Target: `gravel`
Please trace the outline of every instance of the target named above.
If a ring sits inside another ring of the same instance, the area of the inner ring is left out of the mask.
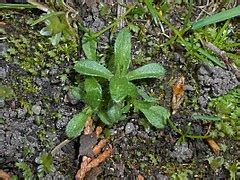
[[[135,127],[133,123],[130,122],[126,124],[125,129],[125,134],[129,134],[135,131]]]
[[[27,112],[25,109],[23,109],[19,108],[17,111],[17,115],[18,113],[17,117],[20,118],[24,118]]]
[[[170,156],[174,158],[180,163],[188,161],[192,158],[193,154],[193,151],[189,148],[188,143],[181,143],[183,144],[178,145],[180,144],[176,144],[174,147],[173,153],[172,151],[170,154]]]
[[[230,90],[236,87],[239,83],[237,78],[234,73],[230,71],[217,66],[202,65],[198,71],[198,77],[199,83],[201,86],[201,95],[199,98],[199,103],[202,109],[205,110],[207,106],[208,100],[211,97],[217,97],[225,94]]]
[[[42,109],[40,105],[33,105],[32,108],[32,112],[37,115],[40,115],[41,111],[41,109]]]
[[[0,67],[0,79],[5,79],[7,75],[7,74],[6,70],[4,68]]]

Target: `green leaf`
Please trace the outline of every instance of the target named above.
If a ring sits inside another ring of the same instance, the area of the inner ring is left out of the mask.
[[[210,157],[207,159],[212,169],[215,170],[219,169],[224,163],[224,158],[220,156],[221,157],[215,157],[217,158],[211,157]]]
[[[214,121],[219,121],[222,119],[216,116],[203,115],[199,115],[195,114],[197,115],[192,115],[192,118],[198,120]]]
[[[43,15],[38,19],[31,24],[31,26],[33,26],[37,24],[50,18],[58,16],[63,15],[66,13],[64,12],[58,11],[60,12],[51,12]]]
[[[101,102],[102,98],[102,89],[100,85],[96,79],[92,77],[88,78],[86,78],[84,84],[86,93],[85,95],[85,99],[88,105],[94,110],[98,108]]]
[[[143,87],[139,87],[141,88],[137,88],[137,91],[140,96],[145,100],[143,101],[154,103],[158,102],[157,101],[157,99],[148,95],[145,91]]]
[[[126,96],[130,94],[131,86],[130,88],[129,81],[124,77],[122,77],[114,76],[110,81],[109,87],[111,96],[113,100],[114,101],[118,103],[125,99]]]
[[[120,107],[118,106],[120,105],[114,104],[108,111],[107,113],[109,118],[110,118],[111,122],[115,123],[119,121],[122,116],[122,112]]]
[[[135,107],[137,107],[145,116],[152,125],[158,128],[164,128],[167,123],[167,120],[170,116],[170,112],[165,108],[161,106],[153,106],[149,103],[141,102],[137,102],[136,104],[135,102]]]
[[[112,123],[107,114],[105,111],[102,110],[98,112],[98,115],[100,119],[103,123],[107,125],[111,125]]]
[[[115,70],[117,75],[124,75],[126,74],[130,64],[131,58],[131,35],[128,29],[124,28],[126,29],[121,30],[118,35],[115,42],[114,52],[115,54],[114,60],[114,64]]]
[[[90,60],[81,60],[75,64],[74,69],[79,73],[85,75],[91,76],[102,77],[107,79],[110,80],[113,75],[109,70],[102,65],[94,61]]]
[[[158,10],[157,12],[156,8],[154,8],[153,4],[153,0],[144,0],[144,2],[146,5],[153,18],[155,24],[158,25],[159,25],[160,21],[158,15]]]
[[[72,87],[71,91],[70,92],[75,98],[79,100],[83,100],[83,95],[84,97],[83,93],[84,94],[83,90],[79,87]]]
[[[73,117],[68,123],[66,129],[66,134],[68,137],[69,138],[75,138],[80,135],[85,125],[85,121],[86,122],[88,117],[91,115],[92,111],[90,108],[85,108],[84,110]]]
[[[60,41],[61,39],[62,33],[60,32],[56,34],[50,38],[50,40],[53,46],[57,45]]]
[[[38,8],[36,6],[29,4],[19,4],[5,3],[0,3],[0,9],[22,9],[31,8],[29,9],[34,8]]]
[[[85,33],[82,39],[82,47],[86,57],[88,58],[86,59],[96,60],[97,58],[96,52],[98,51],[96,51],[97,47],[97,41],[91,37],[88,33]]]
[[[127,78],[129,81],[138,79],[151,78],[158,78],[164,75],[165,74],[165,70],[162,65],[155,63],[151,63],[136,69],[132,71],[127,74]]]
[[[207,25],[212,24],[229,19],[234,17],[240,15],[240,5],[238,6],[233,8],[213,15],[209,17],[203,18],[194,23],[193,22],[192,28],[193,30],[198,29]]]

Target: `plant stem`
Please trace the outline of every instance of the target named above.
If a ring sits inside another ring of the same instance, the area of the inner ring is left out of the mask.
[[[118,24],[121,20],[125,18],[125,17],[135,6],[136,5],[131,5],[133,6],[129,6],[131,7],[121,16],[117,19],[116,20],[116,21],[108,26],[102,30],[94,34],[93,37],[96,38],[98,37],[110,29]]]
[[[184,138],[199,139],[206,139],[211,137],[209,136],[196,135],[184,134],[181,129],[177,128],[174,122],[170,119],[168,119],[168,122],[170,126],[174,131],[182,136],[186,137]]]

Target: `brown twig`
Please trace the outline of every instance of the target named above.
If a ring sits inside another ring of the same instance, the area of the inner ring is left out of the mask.
[[[212,51],[220,57],[222,58],[222,60],[226,63],[224,64],[229,64],[229,60],[226,54],[226,52],[220,49],[213,44],[209,42],[205,42],[203,41],[204,46],[208,48],[208,49]]]
[[[0,179],[3,180],[10,180],[10,176],[4,171],[0,169]]]
[[[105,161],[105,159],[109,157],[111,154],[113,150],[111,146],[110,148],[107,149],[101,154],[96,158],[94,159],[88,164],[87,169],[88,171],[92,169],[93,168],[97,167],[98,165],[104,161]]]
[[[206,139],[207,142],[210,147],[215,154],[219,155],[220,149],[219,145],[216,143],[217,142],[212,139]]]
[[[172,102],[172,114],[174,115],[176,113],[180,106],[183,101],[185,88],[185,77],[181,76],[183,77],[180,77],[179,79],[174,85],[172,89],[173,93]]]
[[[91,117],[88,117],[88,119],[85,124],[84,135],[91,134],[93,131],[93,121]]]
[[[95,131],[97,137],[100,137],[98,136],[102,133],[103,129],[101,126],[98,126]]]
[[[93,158],[87,156],[83,156],[80,168],[77,172],[75,178],[77,180],[83,180],[86,176],[88,172],[94,168],[95,168],[107,158],[111,155],[113,149],[112,148],[112,147],[107,148],[104,152],[99,155],[97,154],[99,154],[106,145],[108,141],[107,139],[102,139],[98,144],[94,146],[92,151],[94,156],[98,155],[94,160]],[[90,116],[85,124],[84,135],[88,135],[94,133],[93,130],[93,122]],[[101,134],[103,130],[102,127],[98,126],[95,131],[97,138]]]
[[[60,149],[66,145],[70,142],[72,141],[68,139],[67,139],[63,141],[59,144],[51,151],[51,155],[54,156],[55,156],[55,155],[59,150]]]
[[[93,154],[96,155],[100,153],[103,147],[105,147],[108,141],[107,139],[102,139],[93,149]]]

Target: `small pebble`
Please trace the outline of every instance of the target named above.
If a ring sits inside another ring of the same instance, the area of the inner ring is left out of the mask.
[[[187,161],[191,159],[193,155],[193,151],[188,147],[188,143],[181,143],[183,144],[178,145],[180,144],[176,144],[174,147],[174,151],[172,152],[171,152],[170,156],[171,156],[176,159],[178,159],[176,160],[180,163]]]
[[[130,122],[126,124],[125,129],[125,134],[129,134],[133,132],[134,130],[135,132],[135,127],[133,123]]]
[[[41,106],[37,105],[33,105],[32,108],[32,112],[37,115],[39,115],[41,111]]]
[[[25,116],[27,112],[25,109],[18,109],[17,112],[18,115],[17,116],[18,118],[22,118],[25,117]]]
[[[7,74],[5,69],[1,67],[0,68],[0,79],[5,79]]]

